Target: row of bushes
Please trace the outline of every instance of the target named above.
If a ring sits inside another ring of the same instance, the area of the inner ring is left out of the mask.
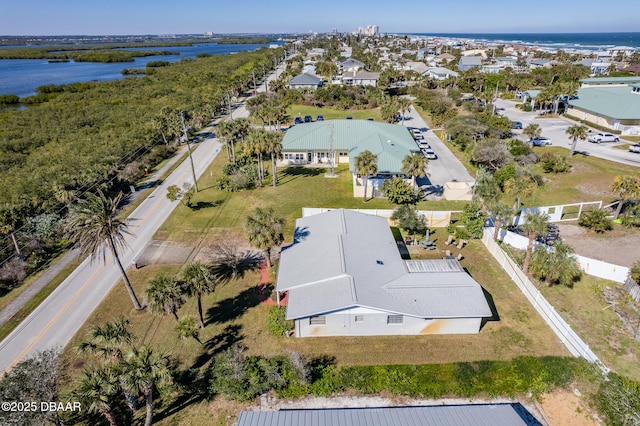
[[[287,356],[268,358],[244,355],[241,348],[233,347],[215,357],[209,372],[211,379],[210,391],[214,394],[222,394],[229,398],[243,401],[250,400],[263,393],[272,390],[280,397],[292,398],[309,395],[326,396],[350,390],[365,394],[376,394],[384,391],[396,395],[427,398],[437,398],[456,395],[463,397],[486,396],[494,397],[502,395],[512,397],[517,394],[530,393],[537,395],[568,384],[585,371],[586,362],[573,358],[523,356],[510,361],[488,361],[442,364],[362,366],[336,367],[331,359],[325,357],[305,361],[294,351]]]

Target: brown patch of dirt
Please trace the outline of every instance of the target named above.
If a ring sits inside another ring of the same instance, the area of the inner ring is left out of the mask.
[[[640,247],[640,232],[633,229],[628,229],[616,226],[614,230],[600,234],[592,232],[573,224],[558,224],[560,232],[560,236],[564,242],[573,248],[577,254],[610,263],[629,267],[636,261],[640,259],[640,255],[637,248]]]
[[[574,426],[578,425],[585,426],[598,426],[602,424],[595,420],[591,411],[588,407],[582,396],[577,391],[573,392],[565,390],[557,390],[552,393],[544,395],[540,397],[540,405],[549,424],[555,426]]]

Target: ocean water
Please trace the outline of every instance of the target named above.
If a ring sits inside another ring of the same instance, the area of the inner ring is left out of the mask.
[[[409,35],[423,36],[432,38],[451,39],[471,39],[479,41],[501,44],[516,44],[528,46],[538,46],[551,49],[576,50],[590,50],[594,51],[603,50],[615,46],[624,46],[633,47],[640,50],[640,32],[617,32],[615,33],[497,33],[493,34],[485,33],[414,33]]]

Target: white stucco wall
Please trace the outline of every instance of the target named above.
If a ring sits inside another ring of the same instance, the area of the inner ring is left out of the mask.
[[[403,315],[403,324],[387,324],[387,318],[389,313],[366,308],[352,308],[341,311],[325,314],[326,323],[322,325],[311,325],[308,317],[299,319],[295,321],[297,337],[348,336],[404,335],[453,334],[478,334],[482,318],[425,319]],[[363,316],[363,322],[356,322],[356,315]]]

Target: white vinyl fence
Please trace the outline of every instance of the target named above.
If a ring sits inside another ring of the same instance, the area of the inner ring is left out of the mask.
[[[425,218],[429,227],[440,228],[446,227],[450,224],[452,211],[434,211],[418,210],[417,213]],[[366,214],[376,216],[390,218],[394,211],[391,209],[346,209]],[[306,217],[327,212],[336,209],[328,208],[308,208],[304,207],[302,210],[302,217]]]
[[[482,241],[485,246],[498,262],[532,305],[571,353],[573,356],[585,358],[588,362],[598,365],[605,372],[610,371],[591,350],[587,344],[572,330],[570,325],[557,313],[552,305],[547,301],[519,267],[502,249],[493,239],[493,228],[486,228],[484,231]]]
[[[610,280],[619,283],[625,283],[629,273],[629,268],[624,266],[609,263],[575,254],[575,257],[581,270],[585,273],[596,277]],[[499,231],[499,238],[502,242],[518,249],[525,250],[528,245],[528,238],[523,236],[503,229]],[[543,245],[536,241],[533,248]],[[493,236],[494,227],[489,228]]]

